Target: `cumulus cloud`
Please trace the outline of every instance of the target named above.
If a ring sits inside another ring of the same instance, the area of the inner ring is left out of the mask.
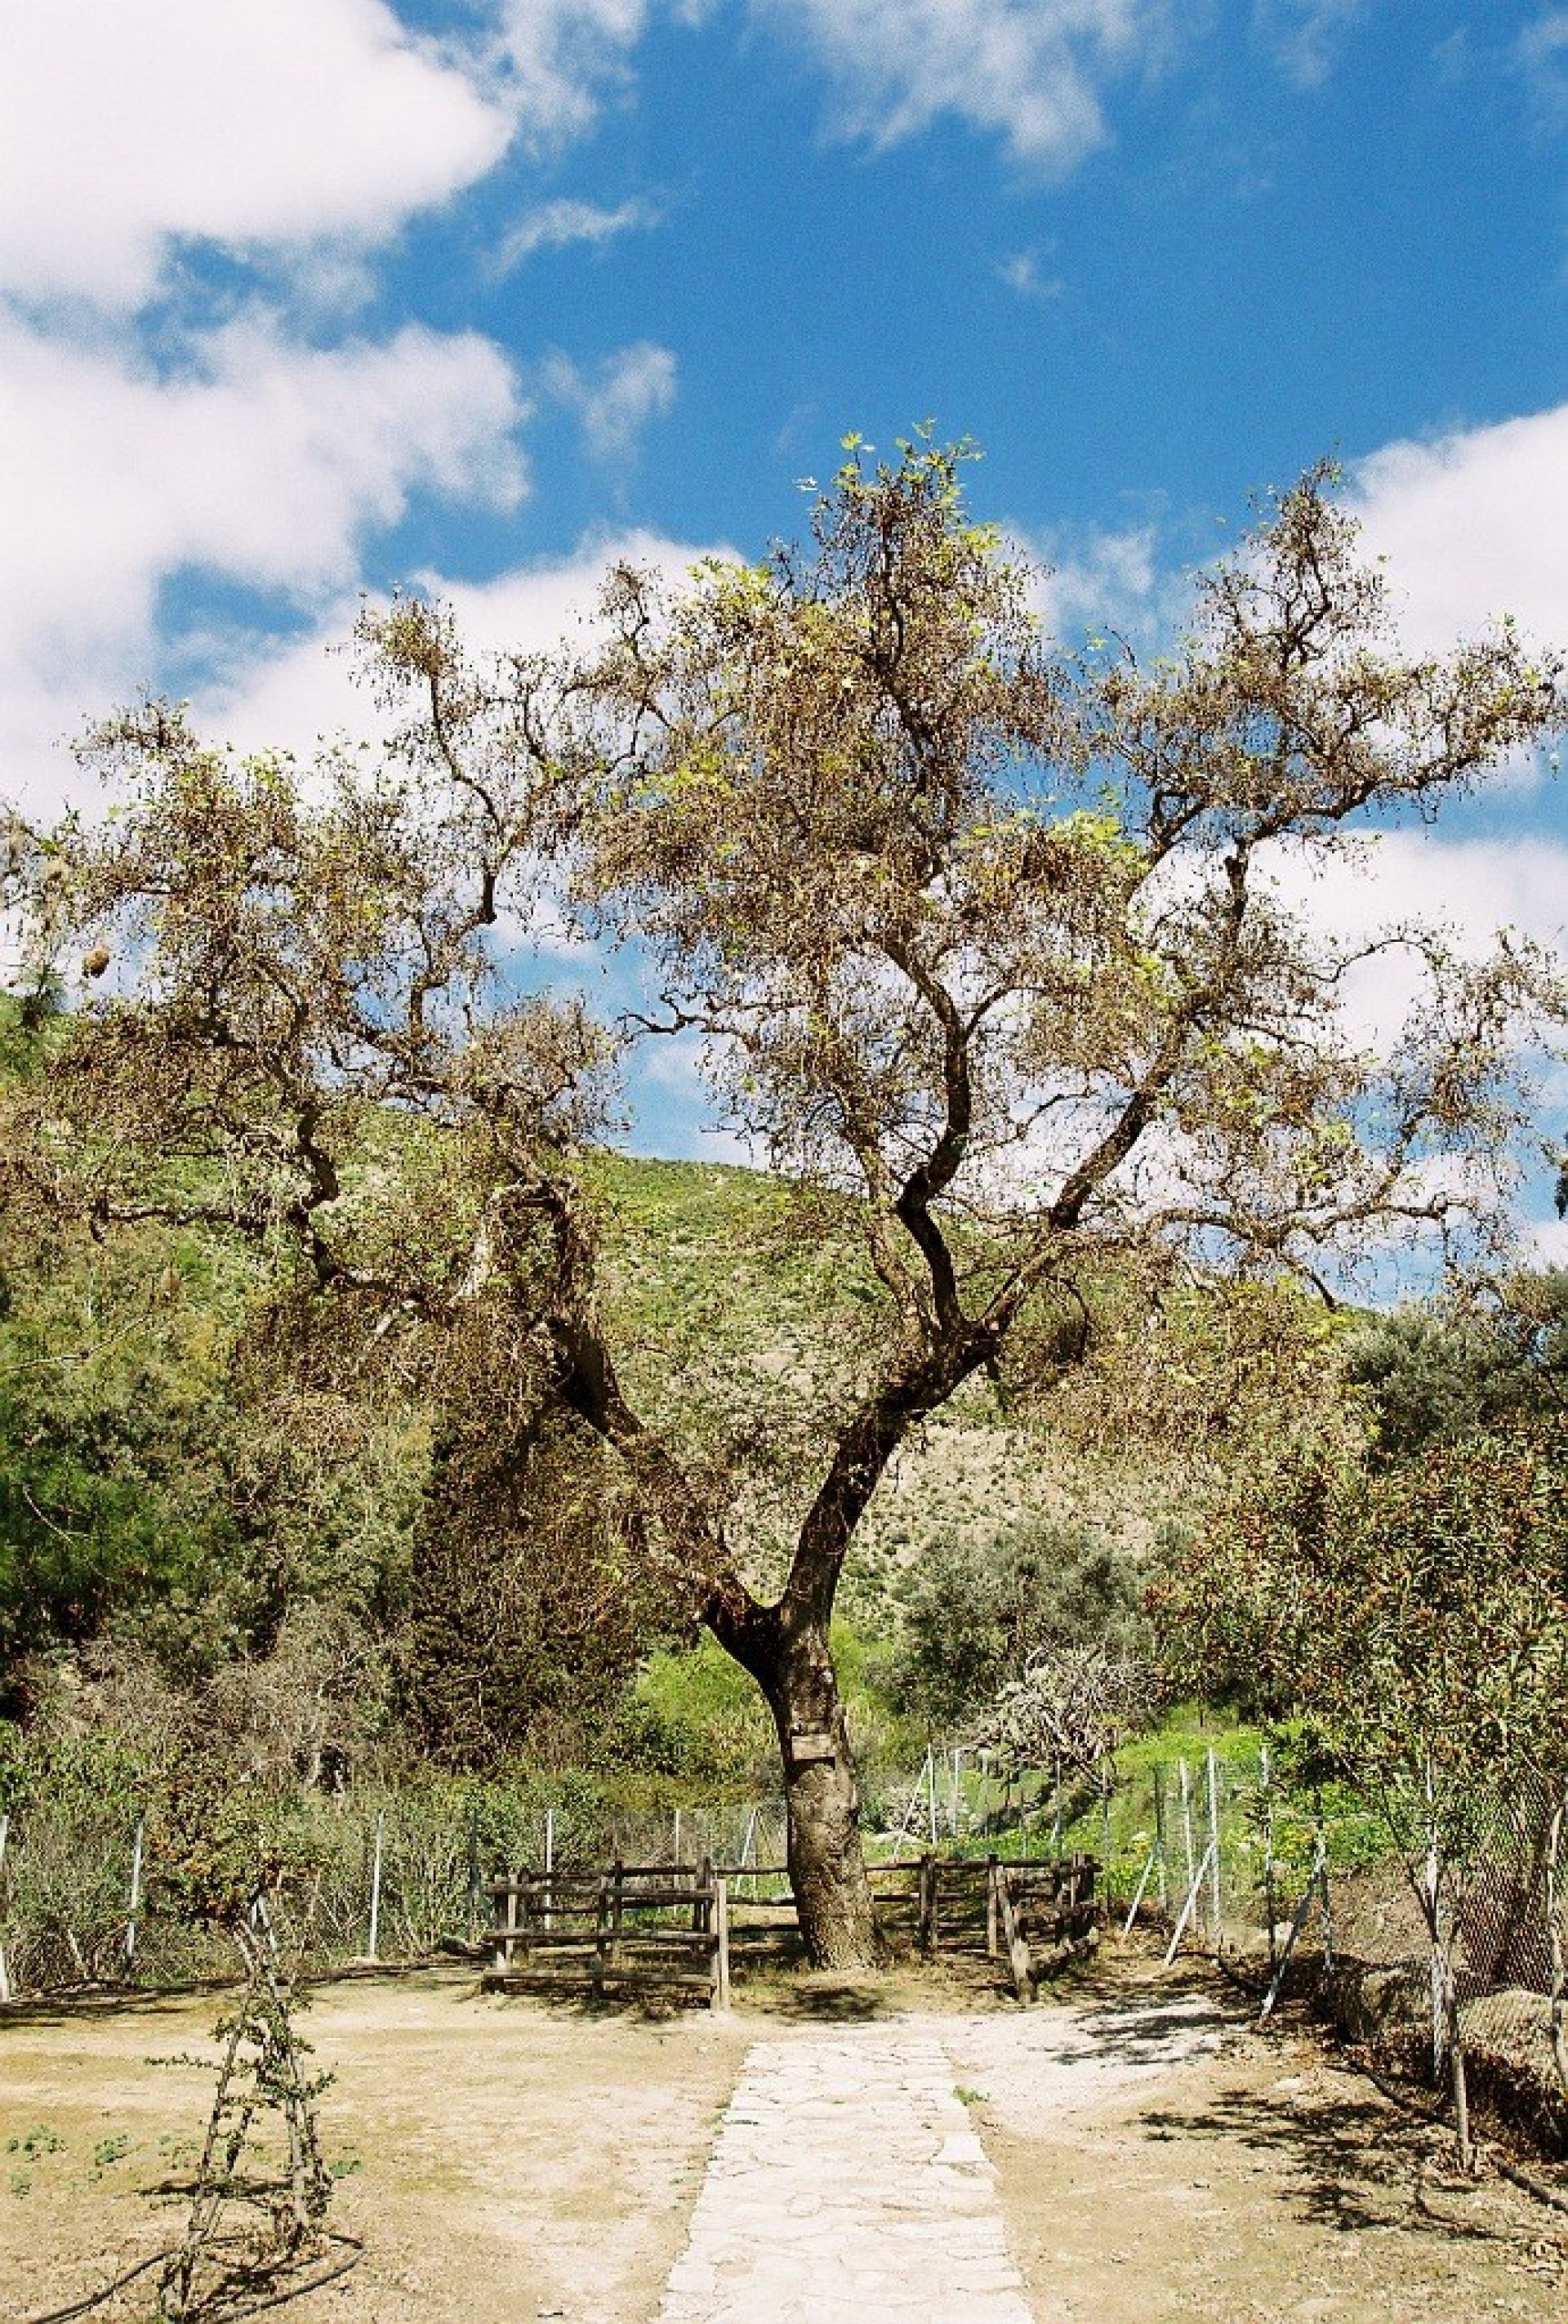
[[[410,216],[450,198],[491,171],[514,140],[533,152],[553,150],[590,128],[606,95],[626,83],[628,60],[649,20],[648,0],[487,0],[468,41],[441,46],[418,36],[383,0],[51,0],[44,6],[5,6],[5,72],[0,78],[0,289],[32,300],[77,300],[131,312],[168,287],[180,244],[208,243],[245,262],[260,257],[352,280],[353,254],[383,244]]]
[[[572,410],[579,420],[589,452],[602,461],[623,461],[634,456],[643,428],[673,407],[677,390],[677,359],[671,351],[655,343],[641,342],[613,354],[590,373],[585,373],[565,354],[554,353],[540,365],[540,381],[546,393]]]
[[[761,14],[803,39],[835,86],[843,133],[887,146],[948,115],[1001,138],[1014,159],[1030,170],[1054,175],[1068,171],[1108,136],[1102,101],[1104,84],[1116,75],[1148,66],[1163,54],[1173,17],[1167,0],[753,0]]]
[[[5,9],[5,71],[0,77],[0,285],[33,299],[78,298],[115,309],[133,308],[152,295],[172,244],[201,237],[244,254],[263,244],[304,249],[324,240],[379,241],[417,208],[442,200],[495,164],[512,133],[508,106],[410,35],[380,0],[50,0],[47,6],[12,5]]]
[[[1354,465],[1349,501],[1363,522],[1368,549],[1386,558],[1391,590],[1404,633],[1422,648],[1441,649],[1508,612],[1536,641],[1568,644],[1568,403],[1545,411],[1421,442],[1396,442]]]
[[[658,205],[643,198],[633,198],[611,208],[578,198],[562,198],[545,203],[528,213],[505,237],[493,261],[494,271],[503,273],[541,249],[583,244],[598,249],[628,232],[653,229],[662,222],[663,213]]]
[[[0,319],[0,432],[12,456],[7,519],[25,549],[0,576],[0,788],[59,788],[64,770],[46,747],[60,731],[159,669],[159,592],[171,578],[192,569],[309,606],[352,582],[367,533],[397,521],[416,490],[510,508],[527,488],[513,432],[527,411],[510,366],[495,347],[473,333],[447,337],[410,325],[383,342],[352,341],[325,351],[293,341],[274,318],[254,311],[196,340],[181,374],[160,377],[122,350],[58,339]]]
[[[244,750],[276,746],[307,757],[319,740],[339,737],[377,742],[385,725],[368,694],[355,682],[353,658],[342,650],[360,605],[356,595],[346,591],[324,608],[309,633],[279,647],[250,643],[247,652],[233,653],[197,697],[193,708],[201,729]],[[479,653],[546,651],[581,636],[592,622],[607,575],[618,565],[630,564],[676,583],[704,558],[734,554],[723,547],[703,548],[637,529],[588,540],[569,557],[507,570],[481,583],[455,581],[432,571],[412,576],[419,589],[453,607],[468,649]]]
[[[1385,832],[1326,862],[1296,846],[1277,843],[1265,853],[1265,875],[1283,901],[1332,941],[1353,949],[1389,927],[1439,925],[1464,955],[1477,960],[1490,953],[1501,930],[1558,951],[1568,944],[1568,845],[1536,834],[1513,839],[1453,839],[1423,827]],[[1386,1053],[1424,988],[1424,973],[1414,954],[1395,951],[1379,954],[1347,980],[1344,999],[1349,1024],[1357,1038]]]

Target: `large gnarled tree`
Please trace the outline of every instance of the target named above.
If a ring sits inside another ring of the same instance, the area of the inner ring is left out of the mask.
[[[1201,583],[1193,638],[1147,672],[1122,648],[1064,659],[1029,613],[1029,578],[963,510],[957,455],[918,441],[886,469],[853,458],[816,511],[813,547],[752,568],[713,565],[672,594],[630,570],[613,576],[591,646],[575,655],[473,664],[442,612],[405,599],[364,625],[372,667],[407,722],[388,755],[231,763],[156,706],[117,719],[98,742],[132,798],[118,820],[17,851],[39,949],[88,944],[115,988],[78,1012],[45,1081],[19,1101],[6,1148],[13,1196],[110,1226],[150,1215],[247,1236],[272,1256],[278,1305],[313,1365],[437,1399],[487,1459],[553,1408],[613,1458],[628,1540],[757,1680],[778,1723],[799,1917],[814,1960],[853,1965],[876,1955],[852,1753],[829,1646],[835,1597],[866,1508],[899,1449],[976,1375],[1048,1389],[1090,1355],[1106,1286],[1244,1268],[1331,1284],[1344,1255],[1483,1224],[1507,1190],[1521,1032],[1556,996],[1545,964],[1514,945],[1480,962],[1404,928],[1420,994],[1399,1041],[1374,1055],[1347,1009],[1356,961],[1280,900],[1308,866],[1343,879],[1351,832],[1406,807],[1424,814],[1562,719],[1562,677],[1505,629],[1439,661],[1402,657],[1324,472],[1286,494],[1240,554]],[[850,1306],[827,1302],[824,1388],[718,1443],[701,1375],[660,1379],[656,1351],[623,1345],[603,1266],[604,1188],[586,1157],[607,1135],[617,1053],[670,1034],[698,1042],[725,1110],[863,1268]],[[610,1026],[525,985],[532,931],[565,912],[641,965],[650,998]],[[787,1547],[777,1588],[763,1586],[758,1509]]]

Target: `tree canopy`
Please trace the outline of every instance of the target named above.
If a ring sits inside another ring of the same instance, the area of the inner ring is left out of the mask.
[[[504,1458],[549,1412],[600,1444],[637,1554],[759,1682],[779,1729],[801,1925],[816,1960],[863,1960],[875,1941],[827,1625],[859,1522],[898,1448],[970,1379],[1047,1392],[1085,1363],[1105,1316],[1197,1275],[1285,1272],[1328,1289],[1344,1267],[1423,1237],[1453,1246],[1495,1231],[1532,1101],[1517,1074],[1521,1045],[1562,1001],[1553,964],[1515,942],[1480,960],[1414,927],[1350,946],[1287,905],[1282,881],[1316,866],[1334,874],[1369,816],[1431,812],[1563,719],[1563,670],[1503,628],[1441,659],[1405,655],[1324,469],[1280,497],[1240,551],[1200,579],[1192,635],[1148,670],[1121,647],[1064,657],[1032,614],[1029,576],[963,506],[962,453],[920,438],[877,468],[857,448],[815,512],[812,542],[753,567],[712,563],[672,592],[630,568],[612,577],[595,636],[570,652],[474,661],[447,612],[406,597],[361,624],[370,673],[405,722],[384,755],[329,750],[309,768],[212,750],[170,706],[140,705],[103,726],[93,748],[124,795],[112,820],[15,836],[15,888],[40,974],[75,954],[101,982],[8,1111],[4,1190],[13,1211],[99,1233],[148,1220],[249,1243],[268,1274],[265,1344],[337,1395],[420,1397],[456,1463]],[[608,1322],[604,1189],[590,1157],[615,1131],[614,1074],[639,1040],[695,1039],[722,1107],[797,1192],[800,1228],[836,1254],[808,1361],[740,1412]],[[540,937],[560,916],[647,972],[643,1002],[609,1023],[542,973]],[[1370,1047],[1347,1001],[1359,965],[1397,942],[1417,965],[1418,1000],[1391,1048]]]

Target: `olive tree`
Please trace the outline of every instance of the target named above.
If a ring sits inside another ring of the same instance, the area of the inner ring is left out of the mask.
[[[442,610],[403,598],[362,625],[373,675],[404,720],[386,753],[328,753],[311,769],[213,752],[168,708],[143,706],[98,737],[129,802],[114,821],[16,844],[40,958],[84,944],[106,986],[74,1019],[42,1084],[17,1101],[5,1151],[13,1199],[113,1227],[148,1216],[249,1238],[272,1259],[279,1323],[327,1374],[438,1398],[459,1440],[502,1446],[554,1411],[606,1449],[630,1545],[758,1683],[778,1729],[800,1925],[817,1963],[863,1963],[878,1947],[829,1623],[862,1519],[893,1458],[969,1382],[1049,1398],[1093,1356],[1100,1319],[1178,1277],[1291,1273],[1330,1290],[1344,1256],[1482,1227],[1505,1193],[1521,1027],[1554,997],[1544,964],[1513,945],[1480,962],[1407,927],[1420,993],[1400,1040],[1374,1054],[1347,1008],[1355,956],[1285,904],[1279,877],[1337,863],[1367,817],[1432,809],[1561,718],[1562,677],[1505,628],[1439,660],[1402,654],[1324,469],[1279,499],[1240,552],[1200,581],[1191,637],[1147,670],[1122,647],[1063,657],[1031,612],[1031,576],[963,505],[961,454],[920,439],[874,468],[857,448],[815,510],[811,542],[754,567],[711,563],[678,587],[618,570],[587,644],[553,657],[473,660]],[[767,1161],[832,1256],[814,1324],[824,1343],[810,1394],[764,1367],[736,1426],[715,1429],[724,1383],[626,1334],[600,1149],[614,1134],[613,1070],[634,1045],[695,1041],[723,1111]],[[643,1000],[611,1023],[540,985],[537,936],[562,917],[643,977]]]

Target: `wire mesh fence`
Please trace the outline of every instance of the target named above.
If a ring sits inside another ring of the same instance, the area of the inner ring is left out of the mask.
[[[1368,1803],[1340,1789],[1309,1795],[1285,1784],[1256,1742],[1221,1735],[1211,1747],[1091,1774],[1005,1782],[974,1752],[933,1744],[922,1766],[881,1789],[867,1853],[885,1865],[925,1854],[1092,1855],[1107,1922],[1151,1926],[1168,1954],[1193,1948],[1218,1956],[1259,1997],[1308,1987],[1324,1998],[1346,2032],[1392,2067],[1431,2076],[1442,2060],[1443,2011],[1433,1928],[1419,1890],[1424,1868],[1406,1865]],[[495,1786],[365,1789],[291,1803],[299,1870],[276,1909],[296,1926],[308,1974],[370,1960],[407,1962],[484,1939],[489,1921],[488,1885],[498,1874],[633,1863],[715,1864],[729,1872],[736,1901],[789,1902],[783,1800],[653,1808],[617,1807],[567,1784],[553,1797],[547,1784],[513,1794]],[[224,1934],[192,1923],[166,1878],[164,1835],[131,1801],[76,1798],[0,1819],[0,1999],[102,1982],[161,1987],[234,1971]],[[1561,1992],[1568,1929],[1555,1853],[1561,1799],[1542,1781],[1517,1784],[1488,1803],[1479,1842],[1446,1880],[1438,1925],[1452,1960],[1462,2038],[1480,2084],[1554,2146],[1568,2147],[1568,2051]]]
[[[296,1924],[308,1975],[370,1960],[406,1962],[481,1940],[489,1923],[488,1884],[499,1871],[583,1868],[622,1860],[699,1864],[705,1858],[734,1872],[738,1895],[763,1899],[787,1891],[783,1802],[652,1810],[608,1808],[575,1795],[512,1797],[493,1790],[471,1797],[408,1788],[291,1803],[292,1873],[274,1909]],[[121,1801],[93,1807],[77,1799],[68,1804],[42,1802],[0,1821],[0,2000],[101,1983],[161,1987],[234,1973],[233,1953],[222,1931],[197,1923],[166,1877],[164,1839],[156,1819]]]
[[[1306,1794],[1281,1783],[1265,1748],[1239,1753],[1222,1745],[1148,1768],[1060,1786],[1049,1809],[1055,1845],[1092,1849],[1102,1860],[1101,1890],[1109,1919],[1153,1924],[1171,1958],[1183,1947],[1211,1953],[1255,1994],[1262,2015],[1288,1992],[1307,1992],[1382,2068],[1435,2082],[1443,2078],[1450,2034],[1456,2026],[1476,2092],[1555,2151],[1568,2151],[1568,2035],[1565,2032],[1563,1963],[1568,1925],[1558,1853],[1563,1821],[1561,1788],[1532,1775],[1473,1803],[1466,1847],[1439,1858],[1411,1834],[1402,1853],[1388,1823],[1365,1801],[1338,1785]],[[1451,2021],[1446,2000],[1449,1976],[1457,2009]]]

